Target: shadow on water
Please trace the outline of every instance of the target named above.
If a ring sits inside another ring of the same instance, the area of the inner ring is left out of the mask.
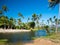
[[[32,33],[30,32],[22,32],[18,33],[0,33],[0,39],[7,39],[8,41],[7,40],[5,44],[8,45],[6,44],[11,45],[11,44],[16,45],[18,43],[20,43],[22,45],[21,43],[24,42],[24,43],[28,42],[32,42]]]

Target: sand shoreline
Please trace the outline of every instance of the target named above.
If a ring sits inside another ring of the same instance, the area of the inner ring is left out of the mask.
[[[24,44],[23,42],[23,45],[60,45],[60,41],[59,43],[52,42],[51,40],[42,38],[37,38],[39,39],[35,39],[33,42],[27,43]]]
[[[0,29],[0,33],[12,33],[15,32],[13,33],[18,32],[30,32],[31,30],[19,29]]]

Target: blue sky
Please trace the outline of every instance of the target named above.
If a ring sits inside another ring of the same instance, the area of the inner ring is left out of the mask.
[[[39,21],[44,20],[45,20],[46,23],[46,20],[50,18],[51,17],[59,15],[58,14],[58,6],[59,5],[55,6],[56,7],[52,9],[47,7],[49,7],[48,4],[49,6],[48,0],[0,0],[0,8],[1,10],[2,5],[6,5],[8,8],[9,9],[7,13],[5,14],[9,17],[12,17],[16,19],[20,18],[18,16],[18,12],[21,12],[25,18],[21,20],[24,22],[27,22],[27,18],[30,17],[31,19],[32,14],[36,13],[37,14],[42,14],[41,20]]]

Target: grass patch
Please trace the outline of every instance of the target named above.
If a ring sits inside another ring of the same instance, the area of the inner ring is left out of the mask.
[[[9,40],[6,39],[1,39],[0,42],[5,42]]]

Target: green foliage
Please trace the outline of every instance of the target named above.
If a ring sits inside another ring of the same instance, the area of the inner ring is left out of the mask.
[[[32,17],[32,21],[36,22],[34,23],[38,25],[36,25],[38,28],[39,30],[39,21],[42,15],[40,14],[41,15],[33,14]]]
[[[49,0],[49,7],[53,7],[60,3],[60,1],[58,0]]]
[[[2,10],[0,10],[0,14],[3,14]]]
[[[49,30],[49,26],[47,25],[45,26],[44,27],[48,34],[49,32],[50,34]]]
[[[28,23],[29,27],[34,29],[35,25],[35,22],[30,22]]]
[[[24,17],[19,11],[18,16],[20,16],[21,18],[25,18]]]
[[[3,11],[7,11],[7,9],[8,11],[7,6],[3,5],[2,8]]]
[[[19,26],[16,26],[16,29],[20,29]]]

